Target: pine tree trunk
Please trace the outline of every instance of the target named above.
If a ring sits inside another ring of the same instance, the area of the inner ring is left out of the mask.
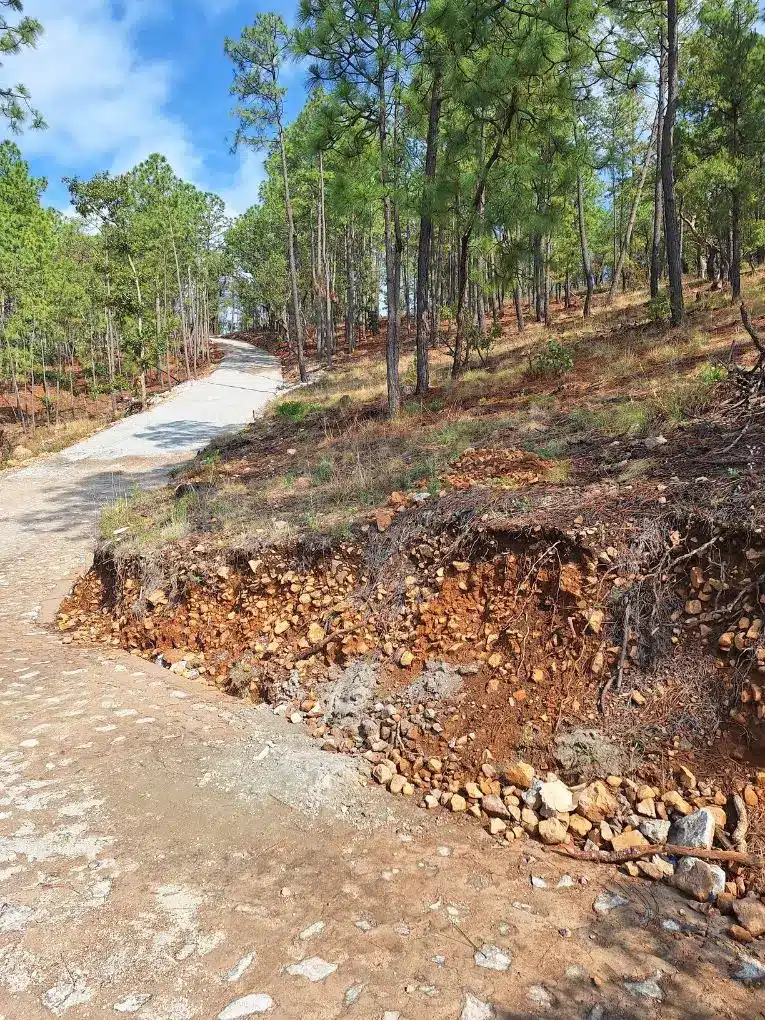
[[[387,317],[386,340],[386,360],[388,407],[389,416],[393,418],[398,415],[401,405],[401,390],[399,374],[399,357],[397,263],[394,235],[393,214],[389,180],[387,147],[388,143],[385,65],[380,61],[378,76],[378,138],[380,153],[380,175],[383,194],[383,207]],[[379,50],[383,53],[382,25],[378,29]]]
[[[347,225],[345,233],[346,257],[347,297],[347,305],[345,327],[347,348],[350,354],[355,350],[356,336],[356,299],[355,268],[353,262],[354,253],[353,234],[353,224],[351,220]]]
[[[731,252],[730,279],[732,291],[732,300],[734,304],[741,297],[741,195],[740,190],[737,186],[732,189],[731,200]]]
[[[430,269],[432,253],[433,222],[431,208],[432,196],[429,192],[435,179],[437,160],[439,125],[442,101],[441,92],[441,66],[436,64],[431,90],[425,160],[420,229],[418,248],[417,277],[415,301],[416,307],[416,352],[417,378],[416,393],[423,397],[429,390],[429,347],[426,323]]]
[[[285,213],[287,222],[288,242],[288,260],[297,354],[300,379],[304,383],[307,379],[304,354],[303,325],[301,313],[295,249],[295,231],[292,205],[290,195],[284,132],[280,123],[278,127],[285,203]]]
[[[682,255],[676,201],[674,175],[674,135],[677,106],[678,68],[678,29],[677,0],[667,0],[667,105],[662,134],[662,182],[664,198],[665,228],[672,326],[680,325],[684,317],[684,306],[682,276]]]
[[[662,212],[663,198],[662,175],[662,141],[665,112],[666,80],[666,53],[664,29],[662,25],[660,32],[659,43],[660,50],[659,59],[658,107],[659,122],[656,141],[656,163],[654,187],[653,223],[650,270],[650,297],[654,300],[658,298],[662,266],[661,249],[663,216]]]

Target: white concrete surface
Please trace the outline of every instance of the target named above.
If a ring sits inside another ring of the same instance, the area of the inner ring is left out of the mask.
[[[69,461],[93,460],[112,461],[127,457],[167,459],[181,454],[192,455],[219,434],[238,430],[258,416],[277,391],[282,379],[279,359],[240,341],[217,340],[226,353],[222,362],[207,378],[184,383],[172,390],[167,398],[150,410],[121,420],[105,430],[63,451],[60,457]]]

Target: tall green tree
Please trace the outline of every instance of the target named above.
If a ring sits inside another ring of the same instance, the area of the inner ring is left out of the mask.
[[[293,36],[281,16],[268,13],[258,15],[253,25],[245,27],[239,40],[227,39],[225,43],[226,54],[233,61],[235,72],[231,92],[239,100],[234,112],[239,121],[234,146],[246,145],[258,150],[268,147],[275,138],[279,148],[282,169],[293,321],[300,377],[303,382],[307,377],[305,368],[303,326],[297,272],[296,236],[290,190],[285,138],[284,101],[286,90],[279,82],[285,61],[291,57]]]
[[[39,21],[26,15],[14,20],[11,15],[23,15],[23,0],[0,0],[0,70],[4,67],[5,58],[18,53],[25,47],[35,46],[42,32],[42,27]],[[32,107],[30,93],[24,84],[19,83],[15,85],[0,85],[0,116],[6,121],[13,132],[19,132],[26,122],[30,122],[33,128],[43,128],[44,122],[41,114]]]

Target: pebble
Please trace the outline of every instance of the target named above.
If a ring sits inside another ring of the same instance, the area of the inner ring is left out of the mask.
[[[548,888],[548,883],[542,877],[533,875],[530,877],[531,885],[535,888]]]
[[[299,933],[298,938],[301,940],[307,940],[323,933],[326,923],[320,920],[314,923]]]
[[[593,910],[599,915],[604,915],[615,909],[625,906],[629,904],[629,899],[619,894],[607,891],[602,891],[593,903]]]
[[[527,998],[536,1005],[543,1009],[551,1009],[554,1004],[554,999],[550,992],[541,984],[537,984],[530,986],[527,992]]]
[[[337,964],[331,964],[318,957],[313,957],[289,966],[285,970],[291,975],[304,977],[311,982],[317,982],[325,979],[337,970]]]
[[[356,984],[347,989],[344,996],[344,1003],[347,1007],[353,1004],[360,998],[364,988],[364,984]]]
[[[487,944],[474,954],[474,960],[476,965],[483,968],[498,971],[505,971],[509,968],[512,958],[511,954],[494,945]]]
[[[495,1020],[495,1011],[493,1006],[484,1002],[468,992],[465,997],[465,1001],[463,1009],[460,1015],[460,1020]]]
[[[640,981],[624,981],[624,988],[633,996],[647,998],[659,1001],[664,1001],[664,991],[655,979],[647,979]]]
[[[266,1012],[273,1007],[273,1000],[268,994],[259,993],[247,995],[238,999],[226,1006],[218,1016],[218,1020],[237,1020]]]
[[[113,1011],[120,1013],[135,1013],[151,1000],[152,995],[147,993],[141,994],[133,994],[126,997],[113,1005]]]
[[[252,965],[257,955],[253,952],[243,957],[231,968],[224,974],[224,980],[230,984],[240,979],[246,971]]]

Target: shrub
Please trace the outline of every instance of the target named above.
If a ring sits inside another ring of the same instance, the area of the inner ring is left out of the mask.
[[[559,342],[554,340],[549,340],[544,351],[532,360],[532,369],[535,374],[547,376],[559,376],[572,370],[574,366],[574,359],[571,351]]]
[[[314,409],[314,405],[304,401],[296,400],[288,400],[278,404],[275,410],[275,414],[279,417],[288,419],[295,424],[299,424],[303,422],[308,414]]]
[[[648,308],[648,312],[650,320],[655,323],[660,323],[669,318],[670,312],[670,303],[669,294],[665,292],[661,294],[656,298],[649,301]]]

